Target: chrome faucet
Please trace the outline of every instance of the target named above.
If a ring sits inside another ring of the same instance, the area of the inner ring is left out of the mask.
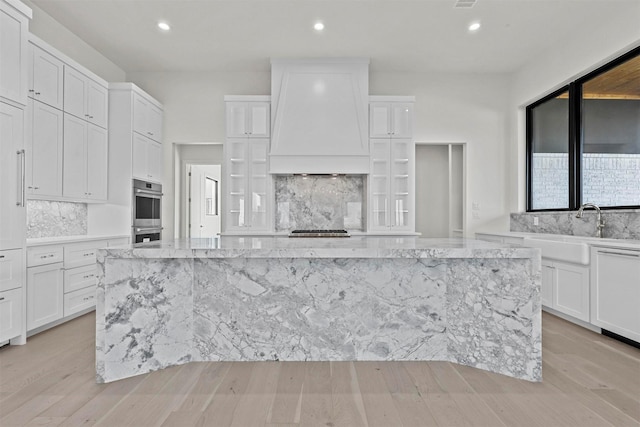
[[[600,208],[596,205],[592,203],[586,203],[581,205],[576,215],[576,218],[582,218],[583,214],[584,207],[589,207],[593,208],[597,211],[596,232],[596,237],[602,238],[602,231],[606,223],[602,219],[601,212]]]

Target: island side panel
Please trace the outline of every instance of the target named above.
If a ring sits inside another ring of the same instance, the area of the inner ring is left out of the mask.
[[[100,270],[97,295],[97,319],[96,344],[97,382],[109,382],[192,361],[193,300],[192,295],[193,271],[193,259],[170,259],[108,258],[99,260]]]
[[[536,259],[449,259],[447,298],[448,314],[448,348],[450,361],[530,381],[542,381],[540,274],[539,263]]]
[[[247,360],[447,360],[446,337],[445,283],[446,265],[439,260],[421,259],[377,259],[233,258],[195,259],[194,304],[194,359],[238,361]]]

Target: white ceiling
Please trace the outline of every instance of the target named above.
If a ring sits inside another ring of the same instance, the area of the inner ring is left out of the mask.
[[[474,8],[453,8],[456,0],[126,0],[31,0],[39,7],[127,72],[140,71],[269,70],[269,57],[370,57],[372,70],[416,71],[512,72],[523,66],[527,61],[568,37],[576,37],[602,22],[608,21],[630,11],[638,12],[638,0],[478,0]],[[158,19],[172,24],[172,31],[163,34],[156,26]],[[482,23],[482,28],[475,34],[468,33],[467,26],[476,19]],[[311,29],[316,20],[322,20],[327,27],[321,35]]]

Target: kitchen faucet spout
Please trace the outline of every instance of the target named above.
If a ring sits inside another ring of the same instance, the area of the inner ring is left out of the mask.
[[[602,238],[602,231],[606,223],[602,219],[600,207],[595,204],[591,203],[586,203],[581,205],[576,215],[576,218],[582,218],[583,214],[583,210],[588,207],[595,209],[597,211],[596,230],[596,237]]]

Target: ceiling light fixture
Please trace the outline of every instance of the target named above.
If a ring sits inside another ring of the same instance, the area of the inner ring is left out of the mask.
[[[161,21],[157,23],[158,28],[159,28],[164,31],[168,31],[172,28],[165,22]]]
[[[316,22],[314,25],[314,29],[317,31],[322,31],[324,28],[325,27],[323,23],[321,22]]]
[[[470,24],[468,28],[469,31],[477,31],[480,27],[481,26],[479,22],[475,22],[471,24]]]

